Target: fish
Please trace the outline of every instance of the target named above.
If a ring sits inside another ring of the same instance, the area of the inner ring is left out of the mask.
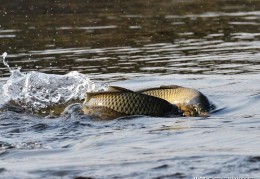
[[[180,110],[184,113],[184,116],[208,116],[210,111],[214,109],[215,108],[213,104],[211,104],[207,97],[202,93],[196,89],[184,87],[176,85],[172,85],[168,86],[162,86],[155,88],[149,88],[141,90],[135,91],[137,92],[148,95],[160,98],[178,106]]]
[[[144,94],[120,87],[116,86],[110,86],[108,91],[100,92],[87,92],[85,100],[83,104],[83,110],[85,114],[103,119],[112,119],[121,117],[126,116],[137,115],[157,117],[161,117],[166,116],[170,114],[175,115],[179,114],[179,110],[177,106],[170,103],[164,99],[149,95]]]

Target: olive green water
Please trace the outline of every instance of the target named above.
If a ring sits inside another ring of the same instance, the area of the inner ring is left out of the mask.
[[[221,110],[206,118],[162,118],[140,117],[107,121],[94,121],[85,116],[72,116],[68,118],[45,118],[25,113],[6,111],[0,113],[0,178],[75,178],[79,177],[104,178],[183,178],[206,177],[238,177],[259,178],[260,174],[260,111],[260,1],[248,0],[240,0],[236,1],[222,0],[201,1],[197,0],[129,1],[47,1],[10,1],[2,0],[0,8],[0,53],[8,52],[7,60],[10,67],[21,67],[22,72],[37,71],[50,74],[65,74],[75,70],[84,74],[96,83],[110,83],[132,89],[139,89],[163,85],[179,85],[198,89],[211,99]],[[0,62],[0,86],[4,86],[10,75],[9,70]],[[1,89],[0,98],[2,104],[5,98]]]

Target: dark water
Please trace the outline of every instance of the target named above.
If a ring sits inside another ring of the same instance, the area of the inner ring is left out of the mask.
[[[0,178],[75,178],[79,177],[106,178],[183,178],[206,177],[238,177],[259,178],[260,174],[260,52],[260,1],[248,0],[231,1],[227,0],[211,1],[188,0],[112,1],[41,1],[12,1],[2,0],[0,8],[0,53],[8,52],[7,60],[10,67],[21,67],[22,72],[36,71],[52,74],[65,74],[75,70],[82,73],[97,84],[110,83],[133,89],[138,89],[162,85],[175,84],[198,89],[207,95],[221,110],[206,118],[197,117],[183,118],[161,118],[141,117],[130,119],[119,119],[111,121],[94,121],[85,116],[72,116],[68,118],[59,118],[38,117],[31,114],[8,111],[0,113]],[[1,62],[0,67],[0,87],[4,85],[10,75],[9,71]],[[0,99],[2,104],[5,98],[1,88]]]

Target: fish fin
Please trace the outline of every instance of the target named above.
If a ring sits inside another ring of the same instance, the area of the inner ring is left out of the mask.
[[[87,102],[92,98],[97,95],[103,94],[107,94],[117,92],[132,92],[130,93],[134,92],[130,90],[122,87],[114,86],[109,86],[108,90],[107,91],[97,92],[87,92],[86,95],[86,102]]]
[[[133,92],[133,91],[122,87],[116,86],[109,86],[108,88],[108,92]]]
[[[174,89],[179,88],[182,86],[174,85],[163,85],[158,88],[160,89]]]
[[[152,88],[148,88],[136,91],[139,92],[144,92],[152,90],[168,89],[175,89],[180,87],[182,86],[174,85],[168,85],[170,86],[166,85],[161,85],[163,86]]]
[[[137,92],[141,93],[144,92],[152,90],[157,90],[161,88],[158,87],[154,87],[156,88],[147,88],[136,91]]]

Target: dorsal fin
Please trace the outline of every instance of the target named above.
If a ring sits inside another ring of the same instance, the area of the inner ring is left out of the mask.
[[[168,89],[175,89],[180,87],[182,86],[174,85],[165,86],[167,85],[163,85],[159,87],[149,88],[144,89],[136,91],[139,92],[144,92],[153,90]]]
[[[122,87],[116,86],[109,86],[108,88],[108,92],[133,92],[133,91]]]
[[[126,92],[130,92],[132,93],[134,92],[130,90],[122,87],[114,86],[109,86],[107,91],[95,92],[87,92],[86,95],[86,102],[87,102],[92,98],[97,95],[112,93]]]
[[[182,86],[174,85],[163,85],[159,87],[161,88],[159,89],[174,89],[179,88]]]

